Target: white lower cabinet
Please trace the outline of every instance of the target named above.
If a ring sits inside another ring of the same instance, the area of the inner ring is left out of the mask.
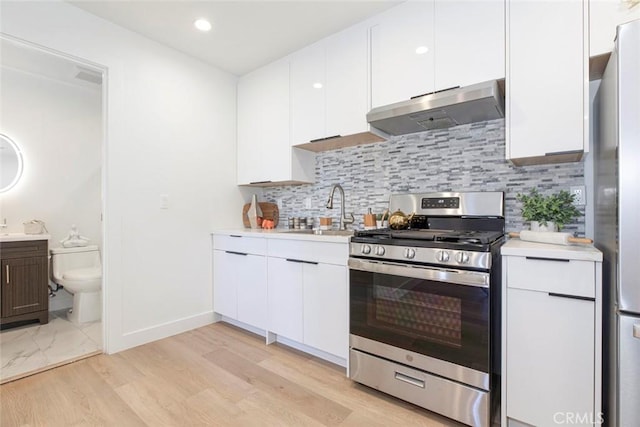
[[[224,250],[213,250],[213,276],[214,286],[213,291],[214,299],[213,301],[214,311],[219,314],[235,319],[237,318],[237,279],[234,266],[236,258],[230,255]]]
[[[267,262],[266,257],[262,256],[248,254],[238,267],[236,271],[238,280],[237,291],[238,300],[237,309],[237,320],[244,323],[254,326],[260,329],[266,329],[267,323],[267,286],[265,280],[267,276]]]
[[[303,289],[301,285],[303,274],[303,265],[283,258],[268,257],[268,329],[272,332],[295,341],[302,342],[303,338]]]
[[[266,331],[267,321],[267,260],[265,255],[266,247],[265,239],[228,235],[215,235],[214,239],[213,262],[213,312]]]
[[[346,364],[348,353],[348,241],[331,241],[289,240],[266,235],[262,237],[251,237],[250,233],[213,235],[213,278],[214,312],[240,327],[250,326],[264,331],[267,336],[267,342],[285,338],[290,345],[299,344],[298,348],[336,363]]]
[[[556,417],[572,414],[592,414],[594,409],[595,327],[595,302],[554,296],[548,293],[518,289],[507,289],[508,308],[507,323],[507,388],[506,393],[508,401],[507,416],[536,426],[553,425]]]
[[[270,242],[268,259],[269,331],[286,338],[346,360],[348,353],[348,296],[347,243],[341,244],[319,242],[274,240]],[[343,265],[330,263],[342,259]]]
[[[346,359],[348,354],[348,267],[328,264],[304,265],[303,286],[303,310],[304,314],[303,325],[303,342],[307,345]]]
[[[601,253],[594,248],[584,247],[564,247],[511,240],[502,247],[503,260],[502,373],[502,391],[503,425],[519,425],[550,426],[559,424],[594,425],[601,415],[601,307]]]

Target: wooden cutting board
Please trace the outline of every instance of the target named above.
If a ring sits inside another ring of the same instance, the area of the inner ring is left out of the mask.
[[[279,209],[277,203],[265,202],[258,202],[259,205],[263,213],[263,219],[270,219],[274,221],[274,227],[278,227],[279,217]],[[247,213],[250,207],[250,203],[248,203],[243,206],[242,215],[243,224],[247,228],[251,227],[248,217]]]

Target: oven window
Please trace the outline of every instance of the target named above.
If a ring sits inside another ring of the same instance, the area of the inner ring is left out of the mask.
[[[427,293],[414,290],[412,284],[408,283],[406,287],[397,288],[375,285],[373,289],[374,293],[373,306],[367,313],[369,324],[375,327],[388,330],[389,333],[404,334],[415,339],[427,340],[458,348],[462,346],[462,301],[458,298]]]
[[[425,279],[420,279],[362,271],[351,269],[350,274],[350,333],[394,346],[485,372],[489,372],[490,341],[489,292],[487,288],[461,285]]]

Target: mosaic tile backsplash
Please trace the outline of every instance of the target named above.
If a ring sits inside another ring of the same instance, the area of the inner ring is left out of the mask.
[[[281,224],[286,225],[286,217],[310,217],[331,216],[337,226],[340,210],[340,200],[334,200],[334,210],[325,209],[332,185],[338,183],[344,188],[346,212],[352,212],[356,219],[355,228],[363,228],[363,216],[370,207],[373,213],[382,213],[387,207],[390,194],[447,191],[505,191],[505,214],[507,231],[518,231],[529,226],[521,220],[520,203],[515,199],[518,193],[527,193],[534,187],[544,194],[561,190],[568,190],[570,186],[585,185],[584,166],[581,162],[550,165],[516,167],[505,160],[505,131],[504,118],[490,121],[396,137],[384,142],[319,153],[316,157],[315,184],[265,188],[262,200],[282,203],[280,212]],[[584,214],[575,223],[566,225],[564,230],[579,235],[584,235]],[[305,208],[307,198],[311,200],[311,209]],[[585,207],[579,207],[583,214]]]

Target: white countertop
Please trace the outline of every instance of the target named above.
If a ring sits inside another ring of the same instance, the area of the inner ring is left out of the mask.
[[[523,241],[517,238],[511,238],[501,248],[501,255],[520,256],[529,256],[546,258],[580,260],[602,262],[602,253],[592,245],[580,244],[560,245]]]
[[[352,233],[349,235],[333,235],[327,234],[301,233],[297,230],[291,230],[282,228],[272,229],[253,229],[241,228],[239,229],[234,229],[214,230],[211,234],[224,235],[240,235],[250,237],[257,237],[273,239],[298,240],[341,243],[349,243]]]
[[[10,242],[25,241],[48,240],[52,237],[48,234],[36,234],[14,233],[8,233],[4,234],[0,234],[0,242]]]

